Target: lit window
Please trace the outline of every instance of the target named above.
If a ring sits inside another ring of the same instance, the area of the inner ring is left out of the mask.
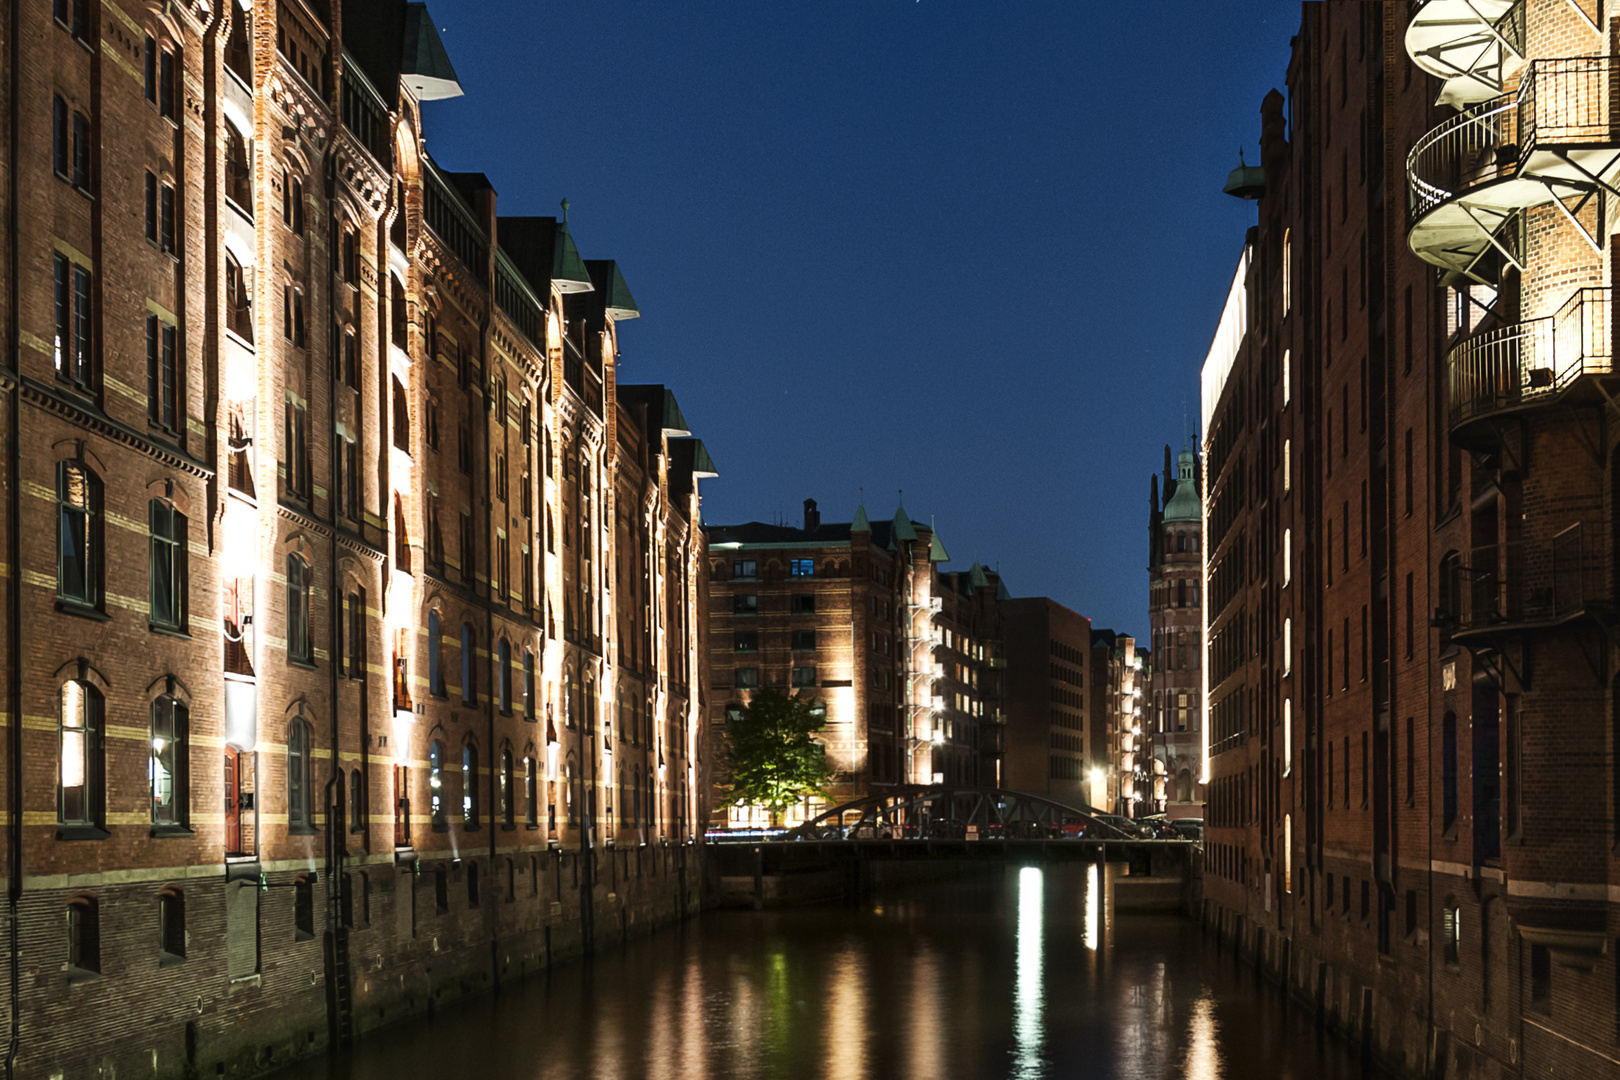
[[[1283,674],[1291,674],[1292,649],[1291,644],[1291,618],[1285,618],[1283,629]]]
[[[55,256],[54,297],[56,333],[53,349],[54,364],[57,377],[85,391],[93,390],[92,280],[90,270],[59,254]]]
[[[444,751],[442,743],[435,741],[430,744],[428,761],[429,769],[429,783],[430,815],[432,827],[441,831],[447,827],[445,815],[445,797],[443,775],[443,763]]]
[[[790,562],[790,576],[814,576],[814,559],[792,559]]]
[[[63,684],[59,705],[59,774],[58,823],[64,826],[96,827],[100,825],[104,800],[103,780],[104,764],[101,722],[101,695],[96,688],[85,682],[74,680]]]
[[[462,774],[462,807],[464,824],[467,829],[478,829],[478,755],[475,747],[469,742],[463,749]]]
[[[503,749],[500,760],[499,795],[502,825],[510,828],[515,825],[515,793],[513,789],[513,757],[510,749]]]
[[[1291,350],[1285,349],[1282,360],[1282,402],[1285,407],[1290,403],[1291,395]]]
[[[1285,529],[1282,546],[1282,583],[1285,588],[1291,584],[1291,529]]]
[[[187,794],[188,757],[186,744],[187,708],[166,694],[153,702],[151,713],[149,772],[153,825],[183,826],[188,803]]]

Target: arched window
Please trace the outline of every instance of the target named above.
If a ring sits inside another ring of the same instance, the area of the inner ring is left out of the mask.
[[[286,765],[287,769],[287,800],[289,828],[296,831],[311,829],[311,784],[310,767],[311,733],[310,725],[300,717],[293,720],[289,726],[288,733]]]
[[[478,754],[475,746],[470,742],[464,745],[462,759],[462,808],[465,828],[471,830],[479,828],[478,815]]]
[[[149,778],[152,812],[153,826],[185,826],[188,808],[188,710],[172,696],[165,695],[156,699],[151,705],[149,756]]]
[[[445,796],[443,775],[444,751],[442,743],[436,740],[430,744],[428,761],[429,767],[430,814],[432,827],[436,830],[441,831],[447,828],[445,813]]]
[[[283,172],[283,216],[286,227],[295,235],[302,236],[304,232],[304,200],[302,179],[289,169]]]
[[[288,554],[286,564],[287,598],[287,645],[289,660],[307,664],[313,662],[313,647],[310,629],[311,617],[311,577],[309,565],[299,554]]]
[[[351,771],[349,783],[349,805],[350,833],[364,833],[367,825],[366,817],[367,802],[365,797],[362,772],[357,768]]]
[[[351,224],[345,223],[342,234],[341,247],[341,269],[343,281],[351,285],[357,285],[359,280],[359,257],[356,231]]]
[[[59,702],[59,755],[58,822],[62,827],[99,828],[102,824],[105,801],[102,697],[98,689],[88,682],[73,680],[63,684]]]
[[[524,771],[526,825],[530,828],[538,828],[538,784],[535,754],[532,745],[527,751],[524,758]]]
[[[476,704],[477,699],[476,680],[476,636],[470,623],[464,623],[461,630],[461,677],[462,683],[461,696],[464,704]]]
[[[168,886],[158,894],[159,947],[160,965],[183,960],[186,955],[187,940],[185,906],[185,898],[183,890],[175,886]]]
[[[533,721],[536,717],[536,688],[534,655],[531,650],[525,649],[523,656],[523,679],[524,715],[526,719]]]
[[[502,822],[503,826],[512,827],[515,823],[515,792],[513,788],[513,756],[509,748],[504,748],[501,754],[500,764],[499,793]]]
[[[186,626],[188,582],[188,551],[187,518],[165,499],[151,499],[149,503],[150,561],[150,617],[153,624],[169,629],[181,630]]]
[[[408,399],[403,385],[397,376],[391,378],[392,388],[393,422],[393,442],[395,447],[409,453],[411,449],[410,440],[410,420]]]
[[[428,627],[428,657],[430,693],[436,696],[445,696],[445,691],[442,658],[441,623],[439,612],[435,610],[429,612]]]
[[[512,679],[511,652],[509,642],[503,637],[497,644],[497,667],[499,707],[502,714],[510,715],[512,702]]]
[[[59,517],[57,595],[63,604],[94,609],[100,605],[101,551],[101,482],[94,472],[79,461],[63,461],[58,464],[57,487]]]
[[[82,894],[70,898],[66,908],[68,981],[100,973],[99,922],[99,905],[94,895]]]

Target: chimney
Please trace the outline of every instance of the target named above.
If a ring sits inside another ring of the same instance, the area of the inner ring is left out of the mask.
[[[819,528],[820,522],[820,517],[815,499],[805,499],[804,504],[804,531],[812,532]]]

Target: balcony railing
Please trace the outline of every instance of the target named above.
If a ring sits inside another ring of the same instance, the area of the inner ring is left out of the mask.
[[[1576,523],[1547,541],[1502,544],[1476,548],[1469,553],[1467,566],[1458,566],[1456,577],[1447,583],[1453,595],[1452,632],[1456,634],[1485,631],[1498,627],[1553,625],[1586,613],[1607,598],[1601,543],[1585,543],[1583,523]]]
[[[1613,373],[1612,289],[1592,287],[1579,290],[1553,315],[1473,336],[1457,345],[1449,357],[1450,418],[1453,428],[1488,415],[1548,401],[1582,376]]]
[[[1407,167],[1411,217],[1414,221],[1441,204],[1471,189],[1512,175],[1518,160],[1517,152],[1519,114],[1517,96],[1509,94],[1481,103],[1446,121],[1423,136],[1409,152]]]
[[[1414,221],[1443,203],[1485,185],[1501,180],[1537,178],[1523,171],[1535,151],[1612,145],[1617,139],[1616,84],[1620,79],[1620,57],[1578,57],[1537,60],[1530,65],[1518,90],[1478,104],[1431,130],[1411,148],[1407,165],[1411,216]],[[1534,192],[1513,194],[1502,202],[1505,209],[1551,201],[1554,190],[1568,194],[1568,184],[1541,192],[1539,184]]]

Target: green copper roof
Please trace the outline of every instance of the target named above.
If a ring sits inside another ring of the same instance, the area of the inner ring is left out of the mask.
[[[933,562],[944,562],[949,561],[949,556],[942,544],[932,518],[930,520],[931,538],[929,550],[929,559]]]
[[[864,502],[858,506],[856,514],[851,524],[850,529],[851,533],[860,532],[870,533],[872,531],[870,522],[864,508]]]
[[[662,425],[666,432],[672,436],[687,436],[692,435],[688,423],[681,410],[672,391],[666,389],[664,395]]]
[[[988,578],[981,564],[975,560],[969,569],[969,579],[971,584],[976,588],[981,588],[988,587]]]
[[[893,520],[893,535],[896,540],[914,540],[918,539],[913,523],[905,511],[902,504],[897,510]]]
[[[1195,458],[1191,451],[1184,450],[1178,455],[1176,488],[1165,508],[1163,518],[1164,522],[1181,521],[1196,521],[1201,519],[1201,503],[1196,489]]]
[[[403,81],[412,88],[419,100],[428,101],[462,96],[463,91],[443,44],[424,3],[412,2],[406,4],[404,36],[400,70]]]
[[[701,478],[712,478],[719,476],[716,466],[702,441],[694,439],[693,460],[693,476]]]
[[[1265,193],[1265,174],[1262,165],[1250,166],[1245,164],[1240,149],[1240,165],[1230,172],[1223,189],[1224,193],[1248,200],[1257,200]]]
[[[563,293],[576,293],[595,291],[588,271],[570,234],[566,218],[566,199],[565,201],[565,218],[558,224],[555,242],[551,278],[553,284]]]
[[[596,288],[603,293],[604,306],[608,315],[617,321],[639,318],[640,312],[616,263],[612,260],[592,260],[586,264]]]

